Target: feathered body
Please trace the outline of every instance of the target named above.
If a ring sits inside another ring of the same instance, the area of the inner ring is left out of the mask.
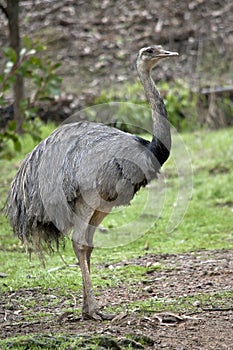
[[[59,239],[73,227],[74,223],[75,205],[81,197],[93,208],[103,211],[110,211],[113,206],[129,204],[136,192],[143,186],[156,177],[161,165],[150,149],[151,143],[145,140],[102,124],[86,122],[79,122],[61,126],[57,129],[47,138],[40,143],[24,160],[11,186],[8,199],[7,212],[15,232],[23,242],[36,244],[37,248],[45,242],[50,246],[54,241],[58,245]]]
[[[159,46],[152,46],[140,50],[136,61],[138,74],[152,109],[153,135],[151,142],[99,123],[81,122],[64,125],[55,130],[52,134],[38,145],[25,159],[19,169],[12,183],[7,200],[6,211],[15,232],[23,242],[34,245],[39,251],[46,246],[52,248],[54,243],[58,246],[59,242],[69,230],[73,228],[72,240],[74,251],[79,261],[83,280],[83,317],[90,317],[96,319],[110,318],[100,311],[93,294],[90,276],[90,258],[93,247],[93,236],[96,228],[114,206],[125,205],[129,204],[137,191],[143,186],[156,177],[162,164],[166,161],[169,155],[171,144],[170,128],[164,103],[150,75],[151,70],[160,59],[177,55],[177,53],[166,51]]]

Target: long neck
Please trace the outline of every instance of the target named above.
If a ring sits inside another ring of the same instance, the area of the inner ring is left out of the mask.
[[[162,98],[159,93],[152,78],[151,79],[150,71],[138,68],[138,74],[145,91],[148,100],[151,106],[152,110],[153,132],[153,136],[152,140],[150,144],[150,149],[154,154],[158,160],[161,165],[166,161],[169,156],[171,145],[171,140],[170,127],[167,115],[167,111]]]

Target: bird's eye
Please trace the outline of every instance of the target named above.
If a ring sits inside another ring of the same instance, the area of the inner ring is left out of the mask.
[[[146,51],[147,53],[152,54],[153,52],[154,51],[150,48],[149,47]]]

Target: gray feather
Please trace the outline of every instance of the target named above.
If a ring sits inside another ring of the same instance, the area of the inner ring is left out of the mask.
[[[54,241],[58,246],[59,241],[74,225],[75,210],[81,198],[92,208],[104,211],[109,210],[115,205],[128,205],[136,192],[156,176],[160,166],[150,151],[137,138],[130,134],[124,133],[119,130],[101,124],[85,122],[80,122],[61,126],[57,129],[46,139],[39,144],[25,159],[12,183],[7,202],[7,212],[15,233],[26,243],[32,243],[40,248],[44,242],[51,248]]]

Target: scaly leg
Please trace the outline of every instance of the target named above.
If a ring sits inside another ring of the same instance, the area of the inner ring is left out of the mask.
[[[96,228],[98,227],[108,213],[109,212],[104,212],[98,211],[96,210],[91,219],[89,223],[88,229],[86,235],[86,241],[88,242],[87,253],[86,251],[87,257],[87,261],[89,272],[90,274],[90,262],[91,254],[93,250],[93,239]],[[112,319],[116,316],[113,314],[107,314],[100,311],[99,311],[97,307],[96,312],[96,314],[102,318],[100,319]],[[88,308],[87,303],[84,296],[84,309],[83,307],[84,313]]]
[[[77,243],[73,240],[73,248],[79,262],[82,274],[83,284],[83,309],[82,313],[84,318],[88,317],[89,318],[100,319],[102,318],[95,313],[98,308],[94,295],[90,276],[89,271],[87,260],[87,246],[85,245],[81,245]]]
[[[74,251],[77,257],[79,262],[82,275],[83,283],[83,307],[82,312],[83,318],[92,318],[97,320],[106,319],[111,319],[116,315],[107,315],[103,314],[99,311],[99,307],[96,301],[93,291],[92,284],[90,276],[90,261],[91,253],[93,249],[93,238],[96,228],[108,213],[98,212],[100,211],[94,211],[84,203],[79,202],[79,206],[76,212],[77,213],[76,220],[75,229],[72,238]]]
[[[90,273],[90,260],[91,254],[94,248],[93,243],[93,239],[96,228],[97,228],[106,216],[108,213],[109,212],[104,212],[98,211],[96,210],[90,220],[86,234],[86,240],[88,244],[87,255],[87,259],[89,270]]]
[[[82,275],[83,285],[83,308],[82,312],[84,317],[88,316],[97,319],[102,319],[97,315],[95,314],[95,310],[98,308],[93,292],[92,286],[89,269],[89,263],[87,258],[90,254],[89,246],[87,238],[87,232],[89,228],[89,223],[95,211],[86,204],[84,200],[80,199],[76,206],[75,213],[75,218],[74,231],[72,236],[73,246],[74,251],[77,257],[79,262]]]

